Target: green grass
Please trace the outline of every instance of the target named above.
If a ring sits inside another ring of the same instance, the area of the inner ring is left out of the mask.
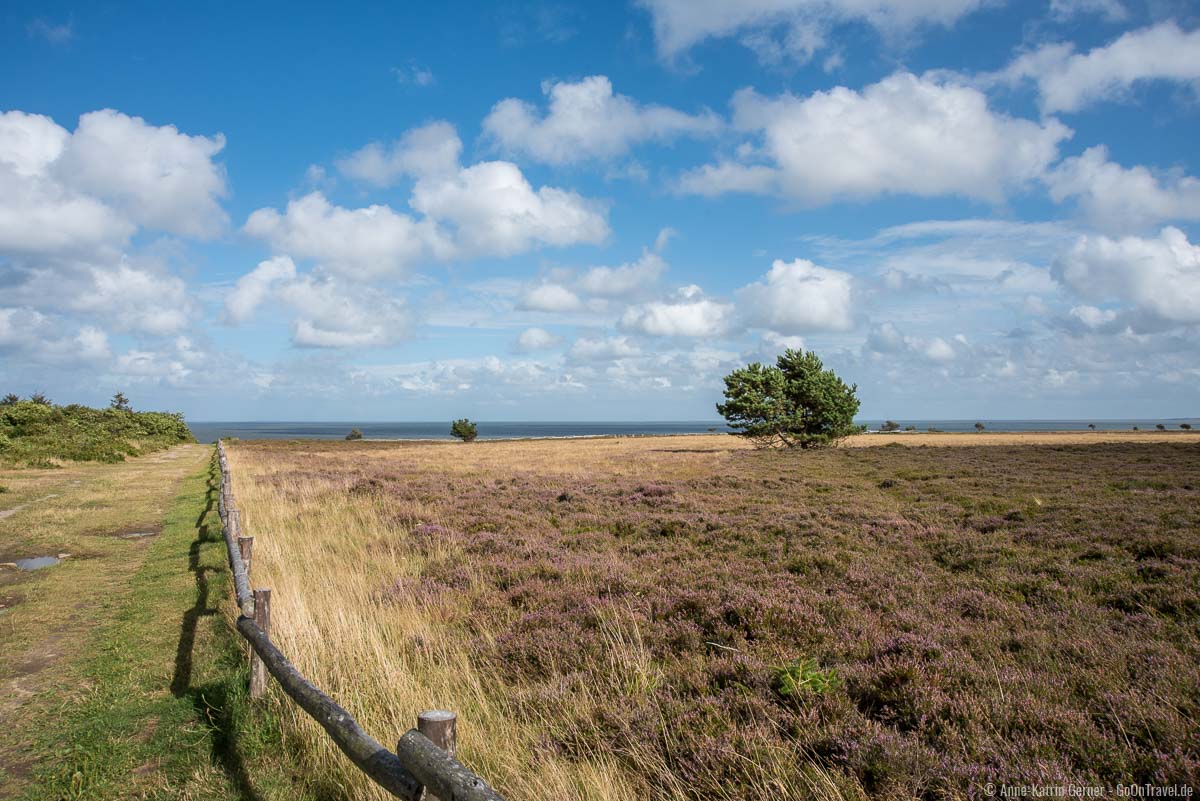
[[[274,719],[252,705],[246,693],[248,671],[242,643],[229,626],[230,583],[215,501],[215,480],[211,467],[186,479],[166,516],[163,534],[155,540],[128,587],[106,601],[104,621],[94,630],[88,655],[71,667],[77,689],[57,707],[41,706],[39,756],[46,767],[36,771],[23,797],[29,801],[48,799],[309,799],[285,755]]]

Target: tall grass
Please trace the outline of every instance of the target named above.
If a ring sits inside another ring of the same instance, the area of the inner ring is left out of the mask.
[[[1181,779],[1196,772],[1200,546],[1190,535],[1200,524],[1200,467],[1189,445],[1122,445],[1058,448],[855,449],[804,455],[748,451],[730,437],[451,444],[238,443],[228,453],[247,532],[256,535],[252,585],[273,588],[273,637],[300,670],[344,705],[384,742],[408,729],[422,709],[447,708],[460,714],[460,757],[513,801],[576,799],[797,799],[966,797],[989,779],[1014,783]],[[280,699],[286,743],[301,753],[319,789],[346,798],[385,798],[339,755],[321,730]],[[801,679],[781,686],[780,666],[795,666]]]

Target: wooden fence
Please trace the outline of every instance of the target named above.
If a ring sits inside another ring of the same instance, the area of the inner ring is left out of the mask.
[[[223,444],[218,440],[217,451],[221,480],[218,509],[222,522],[239,613],[237,629],[251,647],[251,697],[260,697],[266,690],[268,672],[292,700],[325,729],[336,745],[370,778],[397,798],[415,801],[503,801],[502,797],[455,759],[455,714],[444,711],[429,711],[419,714],[417,727],[400,736],[394,754],[365,732],[349,713],[297,671],[270,639],[270,589],[251,590],[249,579],[254,537],[242,535],[240,514],[234,498],[232,481]]]

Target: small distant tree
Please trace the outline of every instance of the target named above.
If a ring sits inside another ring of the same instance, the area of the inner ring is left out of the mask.
[[[477,436],[477,425],[466,418],[462,418],[452,422],[450,434],[466,442],[474,441]]]
[[[860,407],[855,385],[846,385],[832,370],[825,370],[819,357],[813,352],[789,349],[778,357],[774,366],[752,363],[725,376],[725,403],[717,404],[717,411],[724,416],[736,434],[754,440],[760,448],[778,444],[788,447],[812,448],[832,445],[842,438],[863,431],[864,427],[855,425],[853,420]]]
[[[982,432],[986,429],[982,422],[977,422],[973,425],[977,433]]]
[[[1137,426],[1133,426],[1132,429],[1134,431],[1138,431],[1141,429]]]
[[[1088,423],[1088,428],[1093,431],[1097,428],[1096,427],[1094,423]]]
[[[1156,424],[1156,429],[1160,431],[1165,431],[1165,425],[1163,424]]]
[[[11,406],[17,404],[20,400],[19,396],[14,393],[7,393],[0,401],[0,406]]]
[[[886,420],[882,425],[880,430],[884,432],[889,432],[896,431],[900,429],[900,425],[896,422],[891,420]]]
[[[350,441],[355,440],[359,440],[363,439],[363,434],[358,428],[354,428],[345,436],[345,440]]]
[[[121,392],[117,392],[110,402],[110,408],[121,411],[129,412],[133,411],[130,403],[126,396]]]
[[[1183,430],[1191,430],[1192,428],[1191,424],[1187,423],[1181,423],[1179,427]]]
[[[43,393],[39,391],[34,393],[29,397],[29,401],[38,405],[51,406],[52,404],[51,400]]]

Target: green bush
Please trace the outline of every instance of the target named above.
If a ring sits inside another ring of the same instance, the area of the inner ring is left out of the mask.
[[[773,687],[782,698],[796,697],[808,692],[821,694],[835,690],[842,684],[835,668],[822,669],[814,658],[801,658],[775,668]]]
[[[359,440],[363,439],[363,434],[358,428],[354,428],[345,436],[345,440],[350,441],[355,440]]]
[[[464,418],[453,421],[450,432],[453,436],[461,439],[466,442],[474,441],[477,436],[477,426],[468,419]]]
[[[56,460],[118,462],[125,458],[164,449],[179,443],[196,441],[180,413],[138,412],[117,408],[97,409],[75,404],[59,406],[34,400],[0,404],[0,460],[19,464],[48,466]]]

